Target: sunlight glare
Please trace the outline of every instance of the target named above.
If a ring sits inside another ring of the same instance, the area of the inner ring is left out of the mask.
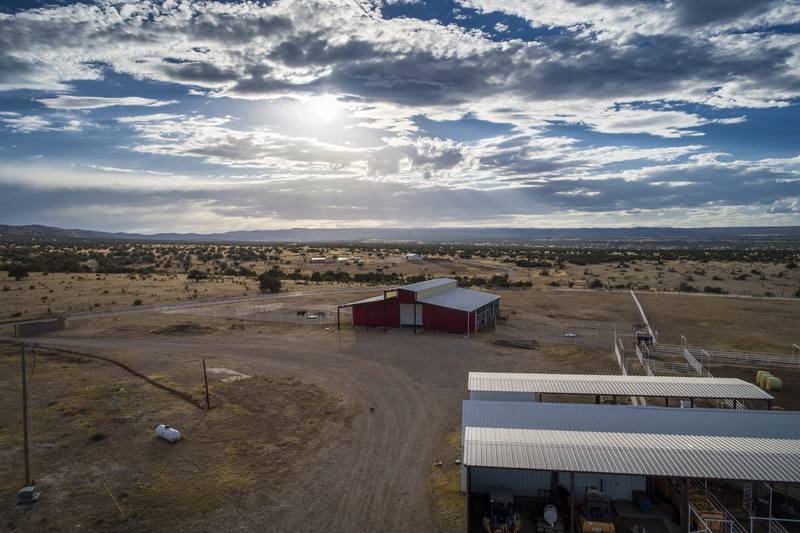
[[[339,118],[343,115],[343,106],[334,95],[324,95],[313,97],[308,100],[307,104],[312,115],[318,120],[322,122],[332,122]]]

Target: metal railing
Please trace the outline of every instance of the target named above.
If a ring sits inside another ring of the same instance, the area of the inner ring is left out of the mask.
[[[192,299],[185,301],[154,305],[143,305],[123,308],[72,313],[64,315],[70,320],[76,320],[126,314],[149,312],[175,312],[183,310],[228,305],[296,298],[332,294],[362,292],[366,291],[371,292],[378,290],[374,287],[367,288],[356,288],[310,291],[299,291],[261,294],[217,299]],[[323,308],[327,306],[310,304],[309,308]],[[333,307],[335,312],[335,306],[328,306]]]
[[[565,333],[554,332],[532,331],[526,328],[522,328],[510,326],[505,326],[497,324],[495,327],[495,333],[500,336],[513,340],[535,340],[541,343],[568,345],[590,347],[609,347],[614,345],[614,336],[586,336],[579,334],[572,336]],[[634,336],[630,335],[630,339],[633,340]]]
[[[762,352],[751,352],[735,350],[712,349],[708,348],[702,350],[710,360],[723,361],[729,363],[742,364],[746,363],[750,364],[755,363],[769,367],[771,366],[786,367],[800,367],[800,355],[791,355]]]
[[[546,326],[557,326],[576,329],[592,329],[612,331],[634,331],[636,324],[625,322],[612,322],[593,320],[577,320],[557,318],[545,315],[541,315],[522,311],[517,311],[512,317],[531,323]]]

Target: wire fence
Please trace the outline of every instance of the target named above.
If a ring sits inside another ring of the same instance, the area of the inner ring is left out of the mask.
[[[614,334],[606,332],[598,332],[594,334],[587,334],[568,332],[560,328],[550,329],[544,329],[538,328],[534,330],[523,327],[496,324],[495,329],[495,333],[499,336],[511,340],[517,340],[530,341],[535,340],[540,343],[546,343],[590,347],[611,348],[614,344]],[[633,334],[627,336],[632,342],[636,338]]]
[[[186,309],[171,312],[180,312],[209,317],[223,318],[261,322],[267,322],[301,324],[337,324],[337,306],[323,305],[308,306],[309,310],[285,307],[282,303],[265,306],[242,306],[206,307]],[[349,323],[351,319],[350,309],[342,309],[339,315],[343,323]],[[282,310],[289,312],[273,312]]]
[[[683,358],[696,369],[698,374],[707,375],[707,367],[715,364],[752,364],[760,366],[791,367],[800,367],[800,354],[781,354],[765,352],[753,352],[707,348],[690,347],[686,345],[674,345],[660,344],[656,347],[649,347],[649,357],[658,359],[671,358]],[[707,364],[704,369],[703,361]]]
[[[697,348],[687,348],[694,357],[702,359],[704,357],[711,361],[721,362],[722,361],[735,364],[749,364],[754,363],[761,366],[792,367],[800,367],[800,355],[792,355],[763,352],[751,352],[732,350],[724,350],[707,348],[703,349]]]
[[[366,292],[375,292],[381,289],[371,288],[354,288],[331,290],[292,292],[262,294],[216,299],[194,299],[166,304],[154,305],[144,305],[115,309],[79,312],[65,315],[69,320],[78,320],[128,314],[151,312],[185,312],[210,316],[226,316],[231,313],[226,314],[221,311],[211,312],[201,311],[206,308],[213,309],[223,306],[235,306],[243,304],[251,304],[314,296]],[[311,309],[325,309],[327,314],[336,314],[336,306],[323,304],[309,304],[304,307]],[[285,305],[279,304],[264,303],[262,312],[277,308],[275,305]],[[301,317],[296,323],[309,323],[311,317]],[[325,316],[319,316],[315,318],[335,321],[335,317]],[[349,308],[343,308],[341,314],[349,316]],[[241,315],[248,315],[260,312],[251,310]],[[288,322],[290,320],[284,319],[280,321]],[[319,323],[330,323],[323,321]],[[238,318],[234,312],[234,317]]]
[[[518,311],[507,319],[515,321],[520,321],[531,324],[537,324],[542,326],[559,327],[570,329],[588,329],[612,331],[635,331],[637,324],[625,322],[615,322],[592,320],[584,320],[557,318],[547,315],[542,315],[526,312]]]

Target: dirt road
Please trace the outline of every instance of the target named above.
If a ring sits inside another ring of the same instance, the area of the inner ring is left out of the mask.
[[[204,357],[209,366],[221,366],[247,375],[300,376],[345,395],[356,411],[351,426],[307,457],[296,457],[291,477],[264,489],[232,494],[229,502],[211,513],[188,519],[181,527],[203,530],[269,530],[364,531],[460,531],[462,526],[447,521],[436,507],[429,488],[430,471],[437,461],[454,468],[455,451],[445,443],[445,433],[459,427],[461,400],[467,397],[468,371],[544,371],[562,368],[563,361],[551,361],[543,352],[517,351],[492,346],[490,332],[465,339],[460,335],[425,332],[416,335],[409,329],[390,332],[299,327],[281,329],[280,333],[226,332],[217,335],[172,339],[140,334],[130,338],[110,337],[52,337],[37,339],[43,347],[90,354],[110,354],[151,375],[167,375],[177,389],[191,390],[192,381],[182,382],[186,369]],[[597,357],[608,361],[611,371],[614,364],[610,355]]]

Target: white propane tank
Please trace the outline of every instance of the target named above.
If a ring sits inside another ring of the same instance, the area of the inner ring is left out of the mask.
[[[180,432],[168,425],[161,424],[156,427],[156,432],[158,436],[163,438],[171,442],[177,442],[180,438]]]
[[[543,513],[543,518],[550,526],[554,525],[558,518],[557,510],[555,506],[551,504],[547,504],[544,508]]]

